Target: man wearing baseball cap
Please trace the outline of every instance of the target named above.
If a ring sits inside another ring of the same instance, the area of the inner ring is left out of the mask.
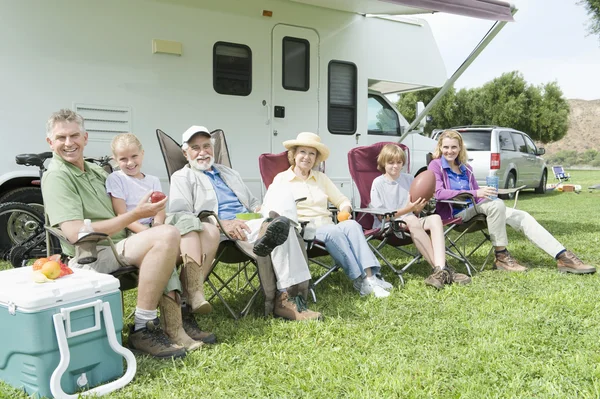
[[[171,178],[169,205],[170,215],[166,221],[179,228],[182,234],[192,230],[201,228],[201,221],[196,216],[202,211],[211,210],[218,216],[218,220],[210,216],[209,221],[217,224],[222,234],[222,239],[234,239],[245,245],[237,245],[243,250],[247,245],[258,258],[270,257],[277,284],[277,289],[287,295],[277,295],[287,299],[274,305],[265,287],[265,293],[267,297],[266,311],[280,317],[293,320],[322,319],[321,314],[310,310],[306,307],[306,298],[310,276],[304,250],[304,246],[295,229],[296,222],[280,214],[290,214],[290,208],[296,208],[292,197],[276,196],[280,204],[264,206],[272,211],[267,213],[268,218],[259,218],[248,220],[248,214],[261,211],[261,204],[245,184],[238,172],[224,165],[214,163],[214,142],[208,129],[203,126],[192,126],[182,134],[182,150],[189,164],[174,173]],[[290,199],[283,202],[281,198]]]

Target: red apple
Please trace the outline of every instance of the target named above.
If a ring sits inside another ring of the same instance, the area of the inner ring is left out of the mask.
[[[155,191],[151,194],[150,199],[150,201],[153,203],[159,202],[160,201],[167,197],[166,196],[165,194],[159,191]]]

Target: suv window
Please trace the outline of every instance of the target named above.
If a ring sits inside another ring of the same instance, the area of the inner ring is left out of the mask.
[[[517,148],[519,152],[527,153],[527,147],[524,140],[522,135],[520,133],[512,132],[511,134],[516,147]]]
[[[368,100],[368,134],[389,135],[397,135],[398,133],[399,121],[398,116],[386,102],[378,98],[374,95],[369,95]]]
[[[468,151],[490,151],[491,147],[490,139],[491,135],[491,131],[475,131],[477,130],[463,131],[459,130],[459,132],[462,136],[463,140],[465,146]]]
[[[513,141],[511,137],[510,132],[505,131],[501,131],[499,135],[500,146],[501,150],[510,151],[515,151],[515,147]]]
[[[536,155],[536,147],[532,140],[528,137],[529,136],[524,135],[523,136],[527,145],[528,153],[534,155]]]

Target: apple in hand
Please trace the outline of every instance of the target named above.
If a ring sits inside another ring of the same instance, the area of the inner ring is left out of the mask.
[[[151,194],[150,198],[150,202],[153,203],[155,203],[160,201],[167,197],[166,196],[164,193],[163,193],[159,191],[155,191]]]

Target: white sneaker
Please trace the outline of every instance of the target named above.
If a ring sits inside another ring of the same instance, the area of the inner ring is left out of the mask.
[[[376,284],[378,285],[385,290],[389,291],[389,290],[393,289],[393,285],[390,283],[384,280],[384,278],[382,277],[375,276]]]
[[[377,284],[375,277],[371,276],[373,277],[368,277],[363,279],[360,291],[360,294],[364,296],[373,293],[376,298],[382,298],[389,297],[390,293]]]

